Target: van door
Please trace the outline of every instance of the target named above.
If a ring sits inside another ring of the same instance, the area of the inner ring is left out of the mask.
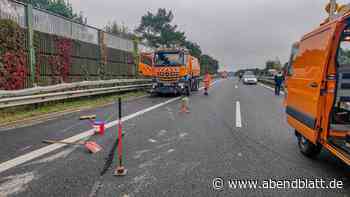
[[[298,51],[291,65],[291,70],[287,79],[288,95],[286,99],[287,107],[286,111],[288,115],[288,122],[299,132],[313,143],[316,143],[317,139],[316,125],[320,115],[319,105],[320,99],[321,87],[324,80],[325,72],[327,67],[329,56],[331,43],[334,32],[334,26],[326,26],[326,27],[305,36],[300,42],[298,47]]]
[[[337,81],[336,96],[334,104],[331,125],[331,129],[339,131],[350,131],[350,26],[348,25],[342,32],[340,40],[336,58],[337,72]]]

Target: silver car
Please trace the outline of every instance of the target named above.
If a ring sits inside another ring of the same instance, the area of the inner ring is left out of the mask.
[[[243,84],[252,84],[256,85],[258,81],[257,77],[253,74],[244,74],[242,78]]]

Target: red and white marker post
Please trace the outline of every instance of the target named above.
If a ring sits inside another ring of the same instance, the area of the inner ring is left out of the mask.
[[[114,173],[115,176],[125,176],[127,173],[127,169],[123,166],[122,161],[123,156],[122,153],[122,120],[121,122],[122,116],[122,101],[120,97],[118,99],[118,114],[119,112],[118,119],[118,125],[117,134],[118,138],[116,139],[118,142],[118,147],[117,145],[118,151],[118,157],[119,163],[118,163]]]

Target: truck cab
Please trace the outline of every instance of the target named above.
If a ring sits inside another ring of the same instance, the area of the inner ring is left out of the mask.
[[[140,75],[146,77],[153,77],[154,75],[153,66],[154,64],[153,59],[154,61],[154,57],[153,53],[141,53],[139,58],[139,62],[138,69]]]
[[[171,93],[176,94],[183,94],[190,95],[191,91],[197,91],[199,88],[199,82],[200,68],[198,59],[197,59],[189,54],[188,50],[182,49],[173,48],[169,49],[160,49],[154,52],[154,61],[153,70],[154,74],[152,92],[158,94],[167,94]]]
[[[302,37],[301,40],[293,45],[290,60],[285,72],[286,76],[286,90],[285,103],[288,123],[294,128],[300,150],[303,154],[309,157],[314,157],[324,148],[337,157],[349,165],[350,165],[350,13],[339,16],[333,20],[329,20],[313,31]]]

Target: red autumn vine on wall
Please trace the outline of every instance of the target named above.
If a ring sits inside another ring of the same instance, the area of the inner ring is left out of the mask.
[[[55,46],[57,51],[57,55],[53,56],[49,59],[49,63],[51,66],[53,78],[53,83],[56,83],[69,82],[69,72],[71,65],[72,58],[71,57],[72,51],[72,47],[73,45],[72,40],[69,39],[56,37],[55,40]]]
[[[25,88],[25,83],[28,75],[27,62],[27,55],[25,51],[25,46],[24,31],[14,22],[10,20],[0,20],[0,89],[7,90],[14,90],[21,89]]]
[[[43,64],[43,60],[42,62],[43,56],[43,52],[40,45],[40,36],[38,32],[34,32],[34,41],[33,43],[35,51],[36,64],[35,65],[35,83],[38,85],[40,85],[41,79],[41,67]]]

